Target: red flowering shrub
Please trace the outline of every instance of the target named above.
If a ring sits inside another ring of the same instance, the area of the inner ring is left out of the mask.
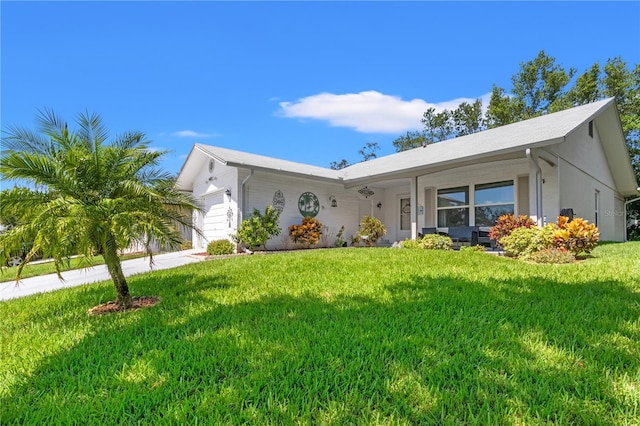
[[[318,243],[321,235],[323,226],[317,219],[310,217],[304,217],[301,225],[291,225],[289,228],[289,232],[290,236],[295,243],[301,243],[306,245],[307,247]]]
[[[521,215],[516,218],[513,214],[507,214],[499,217],[494,225],[490,230],[489,237],[500,245],[500,240],[504,237],[510,235],[513,230],[522,227],[530,228],[536,226],[536,224],[529,216]]]

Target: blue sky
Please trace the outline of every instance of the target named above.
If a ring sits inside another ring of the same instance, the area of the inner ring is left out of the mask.
[[[486,97],[494,84],[509,90],[521,63],[534,59],[542,49],[562,66],[582,72],[593,64],[619,55],[630,67],[640,62],[640,2],[150,2],[0,2],[1,23],[1,129],[14,124],[33,128],[37,109],[51,108],[71,121],[78,112],[87,111],[100,113],[113,135],[129,130],[144,131],[156,149],[169,150],[162,167],[177,173],[194,143],[198,142],[327,167],[332,160],[360,161],[357,151],[368,142],[377,142],[381,148],[377,155],[393,153],[392,140],[408,130],[419,129],[422,114],[428,107],[454,108],[460,101]]]

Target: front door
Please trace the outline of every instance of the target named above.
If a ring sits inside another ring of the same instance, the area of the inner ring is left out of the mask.
[[[403,240],[411,238],[411,200],[409,196],[401,196],[399,197],[397,209],[399,217],[398,224],[399,226],[397,238],[399,240]]]

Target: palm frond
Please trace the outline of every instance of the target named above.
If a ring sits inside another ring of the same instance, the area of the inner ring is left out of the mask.
[[[8,126],[5,137],[2,138],[2,154],[7,155],[16,151],[23,151],[44,154],[48,153],[50,150],[50,139],[28,129],[15,126]]]

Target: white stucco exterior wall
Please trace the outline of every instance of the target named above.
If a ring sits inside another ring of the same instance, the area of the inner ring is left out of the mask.
[[[560,197],[562,204],[561,208],[573,208],[575,215],[597,224],[600,234],[600,239],[604,241],[622,241],[624,237],[623,219],[619,218],[623,213],[618,200],[622,198],[616,192],[615,185],[600,139],[597,127],[594,122],[593,127],[593,138],[588,133],[588,124],[583,125],[569,136],[566,141],[558,146],[557,151],[559,158],[559,185]],[[596,208],[596,197],[600,200]]]
[[[315,194],[320,203],[320,208],[316,217],[326,228],[325,245],[334,246],[336,234],[343,225],[345,228],[342,238],[349,242],[349,236],[356,234],[359,228],[359,199],[362,198],[356,189],[345,189],[342,184],[282,175],[260,171],[256,171],[245,184],[246,199],[247,203],[242,210],[245,218],[250,216],[254,208],[263,211],[268,205],[272,205],[276,191],[281,191],[285,200],[285,206],[280,217],[281,235],[268,241],[267,245],[268,249],[280,249],[288,247],[291,243],[288,234],[289,226],[302,223],[303,216],[298,209],[298,200],[303,193],[308,192]],[[376,194],[368,199],[376,205],[380,199],[379,190],[372,188]],[[331,207],[330,195],[336,199],[338,207]],[[376,215],[377,207],[372,213]],[[246,174],[241,171],[241,176]]]

